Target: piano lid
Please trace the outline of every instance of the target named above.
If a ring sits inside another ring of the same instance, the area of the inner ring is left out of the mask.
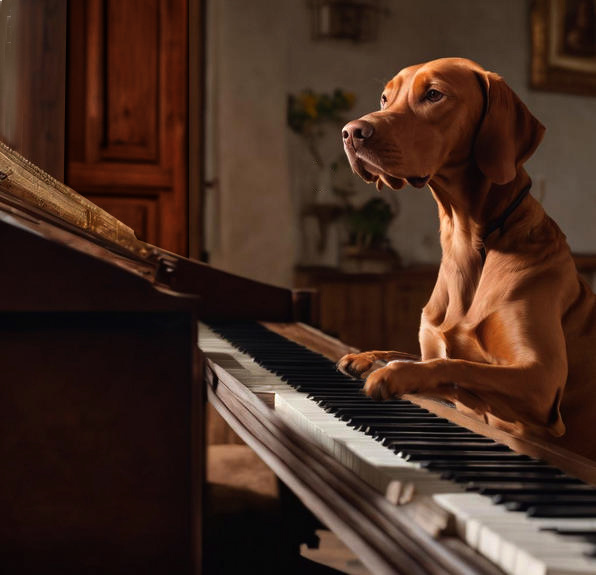
[[[73,190],[48,174],[0,141],[0,194],[3,200],[9,203],[24,204],[31,206],[43,214],[53,216],[73,228],[90,234],[98,239],[120,247],[120,249],[142,259],[148,258],[152,254],[151,246],[137,239],[132,229]]]

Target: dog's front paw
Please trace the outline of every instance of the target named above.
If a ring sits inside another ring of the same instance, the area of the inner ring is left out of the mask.
[[[339,371],[352,377],[359,378],[366,372],[371,369],[376,359],[375,355],[369,352],[349,354],[344,356],[337,362],[336,366]]]
[[[415,393],[419,391],[421,387],[421,381],[422,375],[416,363],[408,361],[394,361],[370,374],[366,380],[363,390],[369,396],[376,400],[384,400],[400,396],[407,393]]]

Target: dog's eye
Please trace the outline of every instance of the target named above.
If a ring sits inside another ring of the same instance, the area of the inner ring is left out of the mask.
[[[387,97],[384,93],[381,97],[380,106],[382,109],[387,103]]]
[[[429,89],[425,95],[424,99],[429,101],[432,102],[437,102],[443,98],[443,93],[442,93],[435,89]]]

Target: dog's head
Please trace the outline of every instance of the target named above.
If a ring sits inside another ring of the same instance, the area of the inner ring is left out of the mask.
[[[386,85],[381,97],[381,109],[349,123],[342,130],[345,150],[353,170],[368,182],[375,182],[380,190],[383,184],[399,190],[407,182],[416,187],[422,187],[444,169],[467,165],[473,161],[487,179],[497,184],[504,184],[513,180],[519,168],[532,154],[540,142],[545,129],[500,77],[483,69],[472,61],[458,58],[446,58],[403,69]]]

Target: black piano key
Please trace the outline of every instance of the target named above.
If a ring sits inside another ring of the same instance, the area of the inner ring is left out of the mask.
[[[421,467],[438,472],[447,472],[456,473],[463,470],[472,471],[489,471],[498,472],[501,470],[518,471],[522,472],[526,471],[543,470],[553,470],[555,469],[543,462],[530,459],[521,462],[515,461],[501,461],[497,462],[483,461],[475,462],[451,460],[443,460],[438,458],[432,461],[420,462]]]
[[[351,414],[355,417],[360,416],[367,416],[370,414],[395,414],[397,418],[401,414],[407,415],[408,414],[423,417],[436,418],[436,415],[426,410],[420,408],[416,408],[406,405],[402,405],[394,403],[379,403],[365,399],[359,406],[354,405],[340,406],[335,406],[331,401],[329,406],[334,408],[338,414]]]
[[[441,476],[445,479],[449,479],[458,483],[479,482],[516,482],[520,481],[529,482],[543,482],[563,484],[581,484],[580,480],[562,474],[556,470],[548,469],[540,471],[527,472],[509,471],[501,469],[497,472],[474,471],[452,472],[443,472]]]
[[[299,378],[306,379],[310,377],[317,379],[323,378],[332,381],[344,382],[348,384],[358,384],[363,385],[364,382],[350,378],[336,372],[331,372],[326,368],[315,365],[309,365],[309,362],[306,360],[301,363],[304,364],[293,367],[283,366],[271,363],[264,364],[264,366],[271,371],[275,371],[284,376],[290,378]]]
[[[483,483],[471,482],[466,485],[466,489],[477,491],[482,494],[492,496],[496,495],[517,494],[523,494],[532,495],[551,494],[553,495],[578,492],[587,495],[592,495],[596,494],[596,489],[588,485],[584,484],[560,485],[561,484],[542,482],[543,483],[519,482],[490,482]]]
[[[345,421],[349,421],[352,425],[364,425],[368,426],[375,423],[380,424],[385,424],[393,422],[408,423],[422,423],[431,421],[438,423],[448,423],[448,420],[443,418],[439,418],[435,416],[415,415],[391,418],[391,415],[372,413],[369,415],[363,415],[351,416],[345,415],[339,418]]]
[[[544,518],[596,518],[596,505],[587,505],[578,507],[547,505],[542,505],[538,506],[529,507],[526,513],[529,517]]]
[[[333,390],[333,389],[345,391],[350,390],[354,390],[361,394],[361,390],[358,386],[351,384],[347,384],[344,382],[339,382],[331,380],[326,380],[322,379],[318,381],[315,379],[308,380],[300,378],[280,378],[284,381],[296,389],[301,388],[301,392],[307,394],[313,393],[316,394],[319,389],[324,390]]]
[[[542,528],[539,530],[546,531],[550,531],[558,535],[563,537],[567,537],[577,539],[589,543],[596,544],[596,529],[591,530],[587,529],[580,529],[558,528],[554,528],[550,527],[548,528]]]
[[[361,426],[368,428],[371,419],[394,422],[417,423],[431,422],[436,421],[435,416],[431,414],[419,413],[411,410],[391,409],[379,409],[373,408],[363,412],[354,412],[351,410],[328,410],[339,419],[343,421],[352,421]]]
[[[322,397],[334,395],[349,396],[353,398],[360,398],[366,401],[367,397],[363,392],[362,387],[362,383],[355,380],[338,380],[330,379],[331,385],[328,386],[324,384],[324,380],[316,380],[312,385],[313,389],[311,399],[316,401],[317,397]],[[311,382],[309,378],[294,376],[290,380],[307,385]]]
[[[487,483],[484,489],[487,491],[493,491],[496,493],[489,493],[494,503],[505,503],[509,501],[538,501],[540,497],[549,498],[554,502],[567,498],[574,501],[596,499],[596,490],[591,486],[584,483],[566,483],[548,482],[548,476],[544,482],[535,482],[520,480],[519,482],[501,483],[495,482],[491,484]]]
[[[417,423],[405,423],[397,421],[382,422],[366,422],[362,425],[366,430],[377,431],[383,433],[394,431],[417,431],[421,433],[432,430],[438,433],[444,432],[457,433],[468,433],[468,430],[448,421],[441,419],[440,421],[434,420],[427,420]]]
[[[469,441],[464,437],[460,439],[447,439],[440,438],[436,439],[425,436],[418,439],[396,439],[392,438],[388,443],[384,442],[385,445],[391,448],[398,447],[405,451],[413,452],[417,452],[421,450],[440,450],[455,451],[453,450],[476,451],[506,452],[510,451],[508,447],[490,440],[486,441]]]
[[[562,536],[585,537],[596,537],[596,527],[592,529],[588,528],[580,528],[556,527],[540,527],[539,530],[552,532]]]
[[[338,390],[342,390],[342,386],[346,389],[359,389],[362,395],[362,382],[337,375],[322,373],[316,369],[310,370],[306,369],[302,370],[286,370],[278,368],[274,366],[263,366],[269,371],[276,374],[284,381],[302,383],[321,386],[326,383]]]
[[[349,402],[345,401],[324,400],[320,399],[316,402],[327,410],[334,410],[340,413],[357,413],[372,409],[391,409],[398,413],[408,413],[431,414],[428,410],[419,407],[412,404],[407,405],[391,402],[380,404],[365,396]]]
[[[328,396],[322,393],[312,398],[321,404],[326,404],[335,406],[339,408],[358,408],[371,405],[394,406],[398,406],[404,409],[429,412],[427,410],[408,401],[397,399],[392,399],[381,402],[375,400],[361,392],[359,395],[350,395]]]
[[[324,393],[313,392],[311,399],[312,399],[320,405],[326,407],[333,407],[347,409],[351,407],[350,405],[342,403],[341,404],[333,399],[326,398]],[[362,393],[361,389],[357,388],[349,388],[348,390],[352,395],[354,403],[358,402],[363,407],[369,407],[378,405],[376,401]],[[414,413],[418,411],[417,407],[407,403],[403,403],[398,400],[394,400],[386,405],[402,411],[410,411]]]
[[[318,399],[322,400],[331,399],[349,398],[353,399],[356,398],[365,401],[375,401],[363,394],[361,387],[353,386],[348,387],[344,390],[332,388],[327,390],[323,388],[307,395],[308,398],[316,401]],[[405,401],[405,400],[392,400],[395,401]]]
[[[342,383],[323,381],[315,383],[311,381],[310,382],[298,380],[285,380],[281,379],[296,390],[307,395],[312,393],[316,393],[318,388],[329,389],[334,389],[332,388],[347,390],[345,389],[351,389]],[[353,390],[360,392],[359,388],[352,386]]]
[[[435,426],[431,423],[411,424],[386,428],[379,426],[369,426],[370,431],[374,433],[380,433],[389,438],[393,437],[398,438],[402,437],[419,438],[423,438],[427,437],[441,439],[457,439],[464,440],[481,439],[485,441],[492,442],[493,440],[484,436],[475,433],[464,428],[454,428],[438,424]]]
[[[368,412],[381,413],[386,413],[398,415],[428,415],[427,411],[413,409],[408,406],[395,405],[387,406],[381,408],[375,404],[365,400],[360,408],[358,408],[351,406],[338,406],[331,402],[319,402],[319,405],[327,412],[339,415],[357,415],[368,410]]]
[[[317,388],[322,387],[328,389],[333,386],[327,384],[319,385],[314,385],[310,382],[297,383],[287,382],[297,391],[303,393],[307,395],[317,392]],[[357,390],[359,393],[360,391],[358,388]]]
[[[348,379],[339,375],[322,373],[316,368],[311,370],[307,368],[303,369],[288,370],[276,367],[277,366],[264,366],[270,371],[278,375],[283,379],[301,381],[310,381],[314,382],[327,381],[337,383],[342,383],[348,386],[354,386],[359,383],[356,380]]]
[[[278,376],[281,379],[291,384],[296,383],[307,383],[311,385],[322,384],[346,386],[354,386],[354,381],[345,380],[340,377],[336,377],[322,374],[316,370],[311,371],[307,369],[299,371],[282,370],[272,366],[261,366]]]
[[[547,494],[503,494],[493,497],[493,501],[498,504],[503,504],[508,510],[515,511],[526,511],[531,507],[546,505],[573,507],[591,505],[596,505],[596,496],[584,496],[579,494],[569,493],[555,494],[549,493]]]
[[[445,461],[476,462],[491,462],[524,461],[528,459],[527,456],[521,455],[514,452],[485,451],[461,450],[443,451],[423,450],[413,450],[403,456],[405,460],[415,462],[433,462],[434,460]],[[401,454],[399,448],[394,448],[395,453]]]
[[[304,357],[304,354],[297,351],[292,352],[282,352],[282,354],[276,353],[259,353],[259,357],[254,359],[257,361],[271,362],[281,366],[290,366],[292,367],[299,366]],[[331,361],[321,356],[314,355],[309,358],[308,365],[319,365],[327,367],[334,365]]]
[[[387,442],[404,440],[404,441],[421,439],[439,442],[443,443],[448,442],[459,442],[464,441],[479,444],[490,444],[495,443],[490,439],[482,436],[478,436],[472,432],[468,434],[464,433],[450,433],[446,432],[440,433],[436,433],[429,431],[422,434],[418,431],[414,432],[410,431],[397,431],[395,432],[386,432],[382,434],[368,433],[370,435],[382,437]]]
[[[362,425],[368,425],[370,421],[385,422],[394,421],[416,423],[422,423],[426,421],[437,421],[435,414],[414,413],[408,412],[405,413],[388,408],[371,408],[373,409],[364,410],[355,413],[349,410],[343,410],[335,413],[336,417],[341,420],[355,424]]]
[[[489,454],[500,455],[505,454],[508,458],[510,455],[506,448],[502,450],[499,445],[467,442],[436,443],[423,441],[417,442],[393,441],[388,445],[383,442],[387,447],[397,453],[405,459],[411,461],[420,461],[420,455],[425,454],[432,453],[442,457],[444,453],[451,454],[447,457],[456,457],[457,454],[465,454],[469,456],[476,454],[491,455]]]
[[[363,432],[364,434],[371,435],[375,435],[369,431],[369,426],[364,422],[358,421],[352,422],[348,420],[342,420],[348,425],[359,431]],[[411,425],[421,425],[418,423],[410,422]],[[406,422],[404,422],[404,427],[409,424]]]
[[[367,397],[363,394],[361,383],[354,380],[349,380],[325,376],[324,374],[320,375],[311,375],[307,377],[303,374],[293,374],[289,375],[281,373],[277,375],[283,380],[296,384],[311,385],[313,394],[337,391],[342,393],[351,391],[357,391],[361,397]]]
[[[285,373],[304,374],[311,372],[315,374],[319,373],[320,374],[330,378],[344,379],[347,381],[351,379],[338,372],[330,370],[329,366],[313,361],[307,357],[303,358],[294,360],[290,363],[259,359],[254,361],[258,364],[266,366],[270,369],[276,369]],[[279,354],[283,354],[282,350]]]
[[[360,429],[366,434],[372,436],[383,444],[388,447],[397,442],[404,437],[397,432],[378,432],[370,429],[363,425]],[[426,432],[431,428],[419,428],[420,424],[413,424],[416,426],[415,433],[418,437],[426,438]],[[453,438],[454,434],[449,434],[446,432],[436,432],[436,430],[431,430],[437,435],[444,435]],[[459,434],[453,439],[461,438],[460,441],[464,441],[468,436],[465,434]],[[412,432],[407,428],[410,426],[404,425],[401,431]]]

